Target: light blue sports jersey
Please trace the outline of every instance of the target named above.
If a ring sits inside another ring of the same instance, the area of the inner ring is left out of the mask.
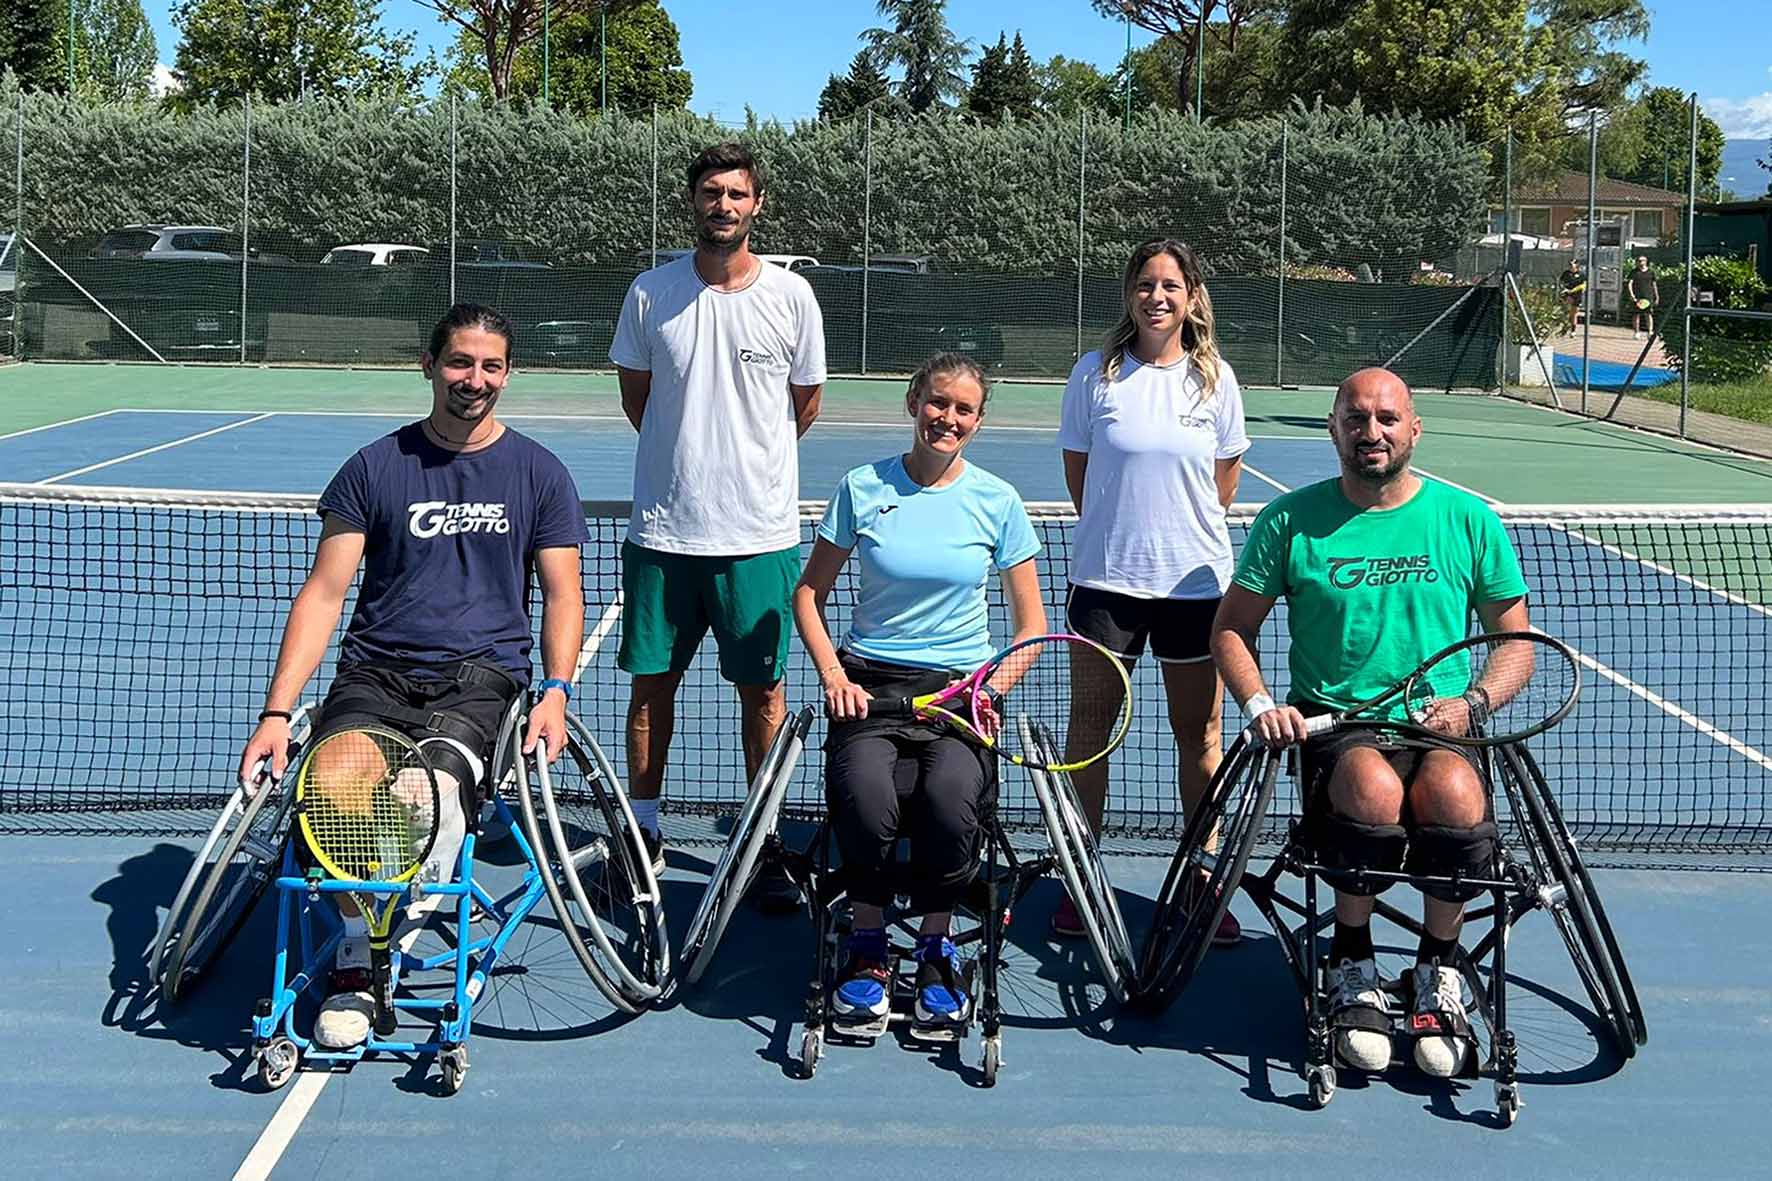
[[[1018,493],[1010,484],[971,463],[952,484],[923,488],[908,476],[899,455],[851,470],[840,482],[817,529],[818,537],[858,555],[861,573],[858,597],[843,648],[865,658],[917,667],[968,669],[983,664],[1009,637],[993,645],[988,625],[986,591],[992,571],[1007,569],[1038,554],[1040,546]]]

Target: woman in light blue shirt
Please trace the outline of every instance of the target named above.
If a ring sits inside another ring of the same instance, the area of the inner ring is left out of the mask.
[[[911,450],[849,471],[831,498],[793,600],[796,625],[818,671],[831,726],[826,752],[825,794],[853,912],[853,926],[832,1007],[841,1015],[864,1019],[885,1016],[891,996],[884,911],[894,895],[893,854],[900,835],[911,838],[911,903],[923,916],[917,947],[917,1021],[928,1023],[966,1021],[970,1000],[957,985],[958,969],[949,935],[951,910],[977,870],[983,825],[996,796],[996,757],[942,724],[867,716],[873,696],[911,696],[939,689],[981,665],[1002,645],[1043,634],[1046,625],[1034,559],[1040,547],[1016,489],[961,457],[983,419],[989,384],[975,361],[957,354],[941,354],[927,361],[911,380],[905,405],[914,423]],[[860,588],[840,652],[832,642],[823,612],[830,590],[853,552],[859,555]],[[988,627],[986,588],[993,569],[1001,579],[1016,634],[994,645]]]

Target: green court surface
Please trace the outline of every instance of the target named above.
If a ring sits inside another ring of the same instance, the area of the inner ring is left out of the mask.
[[[1728,504],[1772,502],[1772,461],[1753,459],[1482,394],[1434,394],[1417,399],[1425,427],[1417,464],[1433,474],[1510,504]],[[32,363],[0,367],[0,435],[122,408],[337,413],[423,413],[427,390],[417,370]],[[517,372],[501,405],[503,412],[598,417],[621,415],[615,380],[611,373]],[[1319,435],[1331,395],[1327,390],[1281,391],[1252,387],[1245,392],[1251,434],[1302,437]],[[902,378],[832,380],[826,390],[822,417],[832,422],[890,422],[902,416]],[[1062,386],[1004,381],[993,392],[987,426],[1056,427]]]

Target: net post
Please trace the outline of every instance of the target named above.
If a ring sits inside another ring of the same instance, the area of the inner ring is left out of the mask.
[[[1584,266],[1584,284],[1578,306],[1582,314],[1582,381],[1580,395],[1580,412],[1585,416],[1588,412],[1588,401],[1591,379],[1591,323],[1593,311],[1595,282],[1593,273],[1596,245],[1596,227],[1597,145],[1597,112],[1590,112],[1588,133],[1589,139],[1589,154],[1586,247]]]
[[[873,159],[873,130],[872,107],[865,111],[864,170],[864,207],[862,261],[862,280],[860,322],[860,344],[859,365],[861,374],[865,376],[868,371],[869,314],[870,302],[871,216],[872,163]]]
[[[1690,124],[1687,213],[1686,222],[1684,272],[1685,292],[1683,316],[1684,332],[1683,340],[1684,356],[1681,368],[1681,389],[1678,425],[1679,436],[1685,439],[1687,432],[1690,372],[1695,352],[1692,331],[1692,316],[1691,309],[1694,275],[1694,248],[1698,119],[1698,95],[1694,90],[1690,96]]]
[[[1084,296],[1085,195],[1087,148],[1087,113],[1082,111],[1079,115],[1079,150],[1077,240],[1077,272],[1075,338],[1073,361],[1082,356]]]
[[[1277,288],[1275,382],[1276,387],[1284,388],[1283,371],[1285,304],[1284,300],[1286,255],[1288,160],[1288,124],[1283,116],[1280,125],[1280,186]]]
[[[652,167],[651,190],[651,229],[650,262],[652,268],[658,265],[658,205],[659,201],[658,180],[659,149],[658,134],[658,108],[655,102],[651,108],[651,163]]]
[[[458,117],[456,97],[452,91],[449,105],[450,123],[449,146],[449,302],[452,307],[456,301],[458,173],[457,164],[458,138]]]
[[[239,335],[239,363],[245,365],[247,356],[249,264],[250,254],[250,194],[252,130],[251,117],[251,101],[249,93],[245,98],[243,108],[243,166],[242,189],[242,248]]]

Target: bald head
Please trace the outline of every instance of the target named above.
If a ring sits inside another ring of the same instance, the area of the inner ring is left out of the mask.
[[[1351,374],[1338,386],[1332,411],[1338,410],[1351,398],[1362,395],[1387,400],[1398,398],[1412,410],[1413,406],[1412,392],[1406,383],[1395,373],[1387,369],[1375,366],[1360,369]]]

